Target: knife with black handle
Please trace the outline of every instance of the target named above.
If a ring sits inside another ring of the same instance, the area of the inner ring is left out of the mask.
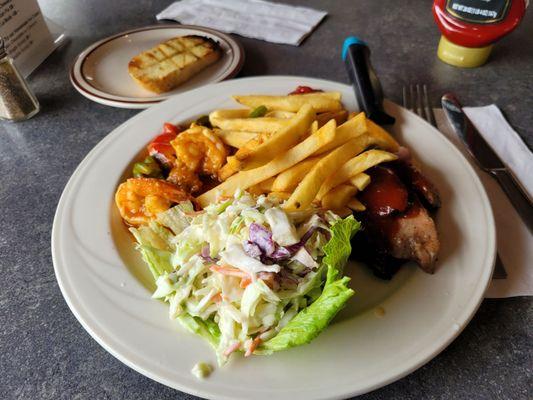
[[[442,97],[441,102],[444,111],[455,132],[465,144],[469,153],[481,168],[496,179],[525,223],[529,230],[533,233],[533,202],[526,192],[517,181],[490,146],[483,138],[463,111],[461,105],[455,96],[451,93],[447,93]]]

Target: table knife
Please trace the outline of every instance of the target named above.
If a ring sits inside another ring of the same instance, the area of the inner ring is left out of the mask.
[[[491,147],[487,143],[463,111],[461,104],[453,94],[448,93],[442,96],[441,103],[448,120],[456,133],[466,146],[469,153],[481,168],[497,180],[500,185],[519,214],[530,231],[533,232],[533,204],[532,200],[516,179],[507,168]]]

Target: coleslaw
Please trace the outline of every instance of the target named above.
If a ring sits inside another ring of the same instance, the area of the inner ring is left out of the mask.
[[[343,219],[329,211],[286,213],[276,201],[263,196],[255,197],[246,192],[238,191],[232,198],[222,198],[200,211],[195,211],[192,202],[183,202],[159,214],[149,224],[130,229],[137,242],[137,246],[154,277],[156,288],[152,297],[168,303],[170,318],[179,320],[186,328],[206,339],[214,348],[220,365],[226,363],[232,353],[241,352],[246,356],[253,354],[267,354],[308,343],[320,333],[354,293],[347,285],[349,278],[342,276],[342,270],[351,251],[350,240],[361,226],[352,216]]]

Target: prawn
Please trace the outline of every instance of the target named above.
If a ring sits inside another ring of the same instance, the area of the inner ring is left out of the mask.
[[[207,128],[200,126],[193,126],[178,135],[175,139],[170,142],[176,153],[177,159],[174,167],[169,174],[169,180],[184,188],[193,192],[199,191],[201,187],[201,182],[197,175],[209,176],[214,178],[218,177],[218,172],[226,162],[227,150],[223,142]]]
[[[115,195],[115,201],[122,217],[125,221],[132,225],[139,225],[147,223],[159,213],[165,211],[170,208],[173,203],[178,203],[183,201],[190,200],[190,196],[185,192],[173,184],[160,179],[150,178],[130,178],[119,186]]]
[[[202,186],[202,182],[197,174],[193,171],[188,168],[186,164],[178,160],[176,160],[172,168],[169,173],[167,180],[171,182],[186,191],[190,193],[195,193],[199,191]]]

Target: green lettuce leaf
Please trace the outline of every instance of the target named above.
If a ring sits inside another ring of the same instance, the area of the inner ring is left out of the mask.
[[[141,254],[143,259],[149,267],[155,281],[161,275],[165,272],[173,272],[172,262],[171,264],[172,256],[169,244],[170,236],[168,231],[160,225],[154,222],[148,226],[141,226],[137,228],[130,228],[130,231],[134,236],[138,244],[137,247]]]
[[[170,240],[171,236],[170,232],[157,223],[153,221],[148,225],[142,225],[136,228],[129,228],[130,232],[132,233],[136,240],[138,244],[142,246],[144,245],[156,248],[162,250],[171,250]]]
[[[181,324],[192,333],[200,336],[207,340],[214,349],[216,350],[218,346],[221,334],[218,325],[214,321],[210,319],[205,321],[198,317],[194,317],[186,313],[184,313],[177,317]]]
[[[141,253],[143,259],[149,267],[150,270],[154,278],[154,282],[161,275],[165,272],[171,273],[173,269],[171,261],[172,257],[172,253],[166,250],[161,250],[151,246],[144,245],[139,245],[138,249]]]
[[[327,278],[326,283],[330,283],[337,279],[338,276],[342,274],[343,269],[351,253],[351,239],[360,228],[361,224],[352,215],[344,219],[341,219],[334,223],[331,229],[331,239],[324,246],[323,250],[325,255],[322,262],[328,266]]]
[[[321,333],[329,324],[332,319],[354,293],[354,291],[346,286],[350,279],[345,277],[327,285],[318,299],[309,306],[298,313],[276,336],[264,343],[261,349],[263,353],[268,354],[274,352],[309,343]]]
[[[351,216],[336,222],[331,229],[331,238],[323,248],[325,255],[322,261],[327,267],[327,276],[323,291],[317,299],[309,306],[301,311],[273,338],[265,342],[257,352],[259,354],[266,354],[309,343],[321,333],[354,293],[347,285],[350,279],[346,277],[336,279],[341,273],[351,251],[350,241],[353,236],[360,228],[360,223]]]
[[[162,225],[170,229],[177,235],[183,231],[190,223],[191,218],[186,215],[186,213],[194,211],[194,207],[190,201],[186,201],[179,204],[171,208],[166,211],[162,212],[157,215],[157,221]]]

